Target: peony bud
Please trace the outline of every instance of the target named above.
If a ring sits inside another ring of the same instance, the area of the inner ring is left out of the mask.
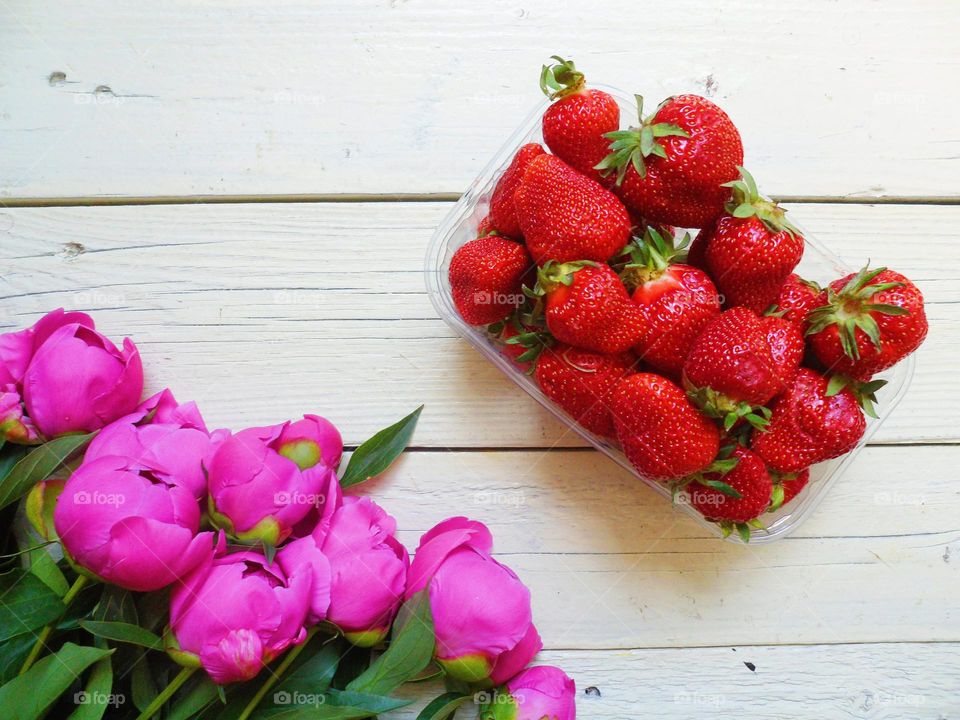
[[[509,716],[515,720],[574,720],[576,716],[575,696],[576,690],[574,681],[558,668],[551,666],[534,666],[520,673],[510,680],[497,696],[498,700],[507,694],[516,708],[516,714]]]
[[[90,328],[94,327],[93,319],[83,313],[67,313],[61,308],[48,313],[32,327],[24,330],[0,335],[0,437],[12,443],[31,444],[41,442],[35,425],[23,412],[23,380],[30,362],[36,351],[53,332],[66,325],[75,324]]]
[[[54,525],[65,552],[76,564],[98,578],[131,590],[150,591],[164,587],[194,568],[212,553],[213,532],[198,533],[200,513],[197,501],[190,491],[175,485],[169,486],[137,471],[125,457],[107,456],[84,463],[70,476],[57,501],[54,513]]]
[[[291,577],[306,573],[313,575],[313,596],[311,602],[310,623],[325,619],[340,627],[347,639],[357,645],[368,647],[374,645],[386,636],[404,593],[409,557],[404,547],[395,539],[396,521],[369,498],[347,497],[326,524],[320,523],[311,535],[291,542],[278,553],[278,562]]]
[[[211,436],[194,402],[178,405],[170,390],[163,390],[140,405],[135,412],[113,422],[102,430],[91,442],[85,454],[85,461],[111,455],[127,458],[137,471],[145,472],[169,485],[176,485],[189,490],[198,501],[206,495],[206,479],[202,464],[214,443],[226,437],[226,431],[217,431]]]
[[[302,468],[293,460],[280,454],[280,439],[290,423],[243,430],[219,442],[206,463],[209,495],[209,515],[214,524],[224,529],[242,543],[252,544],[258,542],[276,546],[290,535],[294,526],[326,500],[323,494],[333,470],[320,462]]]
[[[304,625],[308,609],[311,577],[305,574],[289,578],[276,563],[268,565],[264,556],[258,552],[245,551],[219,556],[204,563],[174,586],[170,602],[170,624],[164,638],[168,653],[179,664],[190,667],[202,666],[216,684],[222,684],[250,680],[267,664],[290,646],[304,641],[306,637]]]
[[[57,328],[36,348],[23,376],[22,393],[28,416],[42,434],[50,438],[73,432],[91,432],[135,410],[143,388],[143,374],[139,352],[131,340],[125,338],[121,352],[110,340],[86,324],[72,323]]]
[[[305,415],[302,420],[291,422],[283,429],[277,444],[277,449],[280,454],[292,460],[302,469],[307,469],[321,463],[335,471],[339,466],[343,450],[342,438],[336,427],[326,419],[315,415]]]
[[[543,646],[532,624],[530,592],[511,570],[491,557],[492,537],[485,525],[462,517],[454,517],[442,522],[423,536],[410,569],[408,580],[407,598],[428,586],[436,636],[436,659],[449,676],[466,682],[491,684],[526,665]]]

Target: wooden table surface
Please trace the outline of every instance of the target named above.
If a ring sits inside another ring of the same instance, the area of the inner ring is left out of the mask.
[[[109,336],[132,335],[142,350],[150,390],[171,385],[181,399],[197,399],[211,426],[244,427],[316,411],[336,421],[351,445],[425,402],[413,449],[369,489],[398,518],[407,545],[442,517],[460,512],[489,523],[498,553],[530,585],[545,645],[542,660],[564,666],[577,681],[582,718],[931,718],[960,718],[960,385],[955,377],[960,338],[960,98],[957,91],[959,4],[947,0],[903,2],[788,0],[768,9],[744,0],[659,3],[496,0],[486,3],[401,0],[133,4],[12,2],[0,1],[0,327],[21,327],[57,305],[91,311]],[[552,53],[571,55],[593,80],[642,92],[652,101],[684,90],[708,95],[727,109],[743,133],[748,164],[766,191],[788,200],[792,215],[848,263],[887,263],[917,280],[926,297],[931,328],[908,396],[806,524],[783,542],[751,549],[718,542],[565,429],[447,328],[426,297],[422,273],[426,242],[455,199],[538,99],[538,67]]]

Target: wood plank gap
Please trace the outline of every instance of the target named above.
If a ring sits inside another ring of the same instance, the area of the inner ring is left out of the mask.
[[[80,196],[40,198],[22,197],[0,198],[0,208],[60,207],[136,206],[208,204],[265,204],[298,203],[407,203],[456,202],[461,196],[460,192],[438,192],[434,193],[324,193],[243,195],[173,195],[108,197]],[[774,197],[778,202],[798,204],[923,205],[960,205],[960,196],[881,196],[877,197],[847,196],[784,195]]]

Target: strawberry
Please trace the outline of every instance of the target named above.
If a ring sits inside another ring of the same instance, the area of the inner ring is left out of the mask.
[[[488,326],[488,330],[500,348],[500,352],[510,358],[518,368],[529,374],[533,372],[537,359],[542,351],[554,344],[552,336],[541,327],[534,327],[525,325],[518,316],[519,312],[501,322]]]
[[[612,395],[611,409],[619,442],[627,458],[640,475],[652,480],[665,481],[676,480],[704,469],[712,463],[719,450],[719,431],[713,423],[697,412],[680,387],[666,378],[652,373],[636,373],[621,380]]]
[[[493,234],[497,234],[497,230],[493,226],[492,222],[489,215],[488,215],[482,219],[478,225],[476,233],[477,238]]]
[[[864,381],[892,366],[917,349],[926,337],[928,326],[921,292],[909,279],[897,272],[883,268],[871,270],[866,266],[860,271],[833,282],[819,295],[817,307],[809,313],[810,326],[807,332],[811,349],[818,359],[832,372],[846,375],[856,380]]]
[[[632,302],[622,281],[608,265],[599,265],[590,261],[559,264],[549,262],[539,271],[536,292],[544,297],[546,325],[552,335],[561,342],[584,349],[602,353],[615,353],[624,352],[637,343],[645,331],[645,324],[639,308]]]
[[[781,473],[799,472],[810,465],[845,454],[854,448],[864,434],[866,423],[856,396],[850,388],[845,388],[832,395],[828,395],[828,379],[811,369],[801,368],[792,383],[771,407],[771,417],[765,432],[753,433],[752,448],[764,461],[771,470]]]
[[[795,473],[770,473],[773,481],[773,489],[769,512],[774,512],[787,504],[798,495],[809,482],[809,467]]]
[[[545,112],[542,119],[542,128],[544,140],[553,153],[579,172],[598,181],[603,179],[596,167],[607,154],[608,141],[604,135],[619,130],[620,111],[616,100],[608,93],[586,87],[584,74],[576,69],[574,63],[554,55],[555,64],[543,66],[540,81],[541,90],[554,102]]]
[[[738,445],[729,456],[737,461],[733,468],[721,475],[713,472],[705,472],[686,487],[691,505],[707,519],[719,523],[726,536],[736,529],[745,541],[749,540],[751,527],[748,523],[757,519],[770,506],[773,489],[771,477],[764,463],[754,452]]]
[[[799,326],[782,316],[775,315],[761,317],[761,322],[774,363],[777,375],[782,388],[786,388],[792,381],[803,359],[805,348],[803,332]]]
[[[545,153],[544,149],[538,143],[529,143],[520,148],[507,168],[496,184],[490,200],[489,219],[490,224],[500,233],[509,237],[520,239],[522,235],[515,208],[514,195],[522,180],[527,168],[534,158]]]
[[[582,426],[591,432],[604,437],[615,438],[615,430],[609,406],[610,397],[620,380],[631,373],[636,360],[629,352],[607,355],[579,349],[561,344],[542,352],[536,364],[535,376],[539,385],[545,394],[561,407]]]
[[[741,417],[758,428],[765,426],[765,409],[760,409],[783,389],[779,368],[771,352],[763,320],[747,308],[737,307],[725,311],[709,322],[694,341],[683,367],[684,383],[691,398],[708,415],[723,419],[725,429],[730,429]]]
[[[702,242],[707,269],[724,296],[726,307],[743,306],[761,314],[775,302],[784,283],[801,259],[804,249],[804,241],[798,230],[786,220],[785,213],[776,203],[762,199],[751,175],[741,167],[741,179],[727,185],[732,188],[732,199],[726,204],[725,212],[701,232],[697,242]]]
[[[626,204],[650,222],[686,227],[703,227],[721,213],[730,193],[725,184],[738,178],[737,167],[743,163],[743,149],[739,133],[725,112],[707,99],[693,95],[681,95],[665,100],[651,118],[642,118],[643,98],[637,95],[640,127],[608,134],[611,153],[599,164],[598,170],[617,173],[616,190]]]
[[[818,284],[812,281],[805,280],[795,273],[791,273],[781,287],[775,302],[778,310],[784,318],[796,324],[805,331],[807,327],[807,314],[818,305],[818,298],[822,290]]]
[[[531,264],[529,256],[522,245],[495,235],[488,235],[467,242],[455,252],[450,262],[449,279],[453,301],[463,320],[472,325],[483,325],[503,320],[523,301],[522,282]]]
[[[673,243],[665,240],[659,231],[650,226],[642,240],[630,245],[630,260],[620,272],[628,288],[633,288],[632,299],[641,310],[646,322],[647,330],[633,350],[646,362],[657,370],[678,379],[686,357],[695,338],[707,323],[720,313],[720,305],[716,289],[706,273],[688,265],[671,262],[676,257],[682,257],[685,243],[674,248]]]
[[[555,156],[545,154],[533,158],[514,197],[519,223],[528,248],[537,263],[543,265],[546,261],[567,262],[585,260],[604,262],[625,245],[630,235],[631,221],[626,209],[615,195],[596,181],[582,175]]]

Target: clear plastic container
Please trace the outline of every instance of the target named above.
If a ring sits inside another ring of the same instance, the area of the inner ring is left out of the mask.
[[[549,103],[545,98],[535,108],[473,182],[437,228],[428,249],[425,268],[426,284],[432,303],[445,322],[512,380],[585,440],[670,501],[671,493],[663,484],[646,479],[637,473],[615,443],[594,435],[580,426],[540,390],[534,378],[519,370],[482,328],[467,325],[460,317],[452,301],[448,276],[450,259],[458,248],[475,237],[478,224],[487,214],[490,197],[497,180],[509,164],[519,147],[528,142],[542,142],[540,118]],[[783,538],[796,529],[820,502],[831,485],[839,479],[883,421],[894,409],[907,390],[914,371],[914,357],[912,356],[879,376],[889,383],[878,392],[878,419],[868,418],[866,432],[856,448],[844,456],[811,467],[810,482],[800,495],[776,512],[760,517],[767,529],[753,531],[750,545],[756,545]],[[803,229],[792,214],[790,220],[800,227],[806,241],[805,254],[797,270],[801,276],[824,284],[853,270]],[[621,117],[628,121],[636,115],[634,95],[612,87],[592,85],[611,94],[621,106]],[[675,507],[691,516],[710,533],[721,537],[720,529],[682,501]],[[742,543],[735,532],[727,540]]]

